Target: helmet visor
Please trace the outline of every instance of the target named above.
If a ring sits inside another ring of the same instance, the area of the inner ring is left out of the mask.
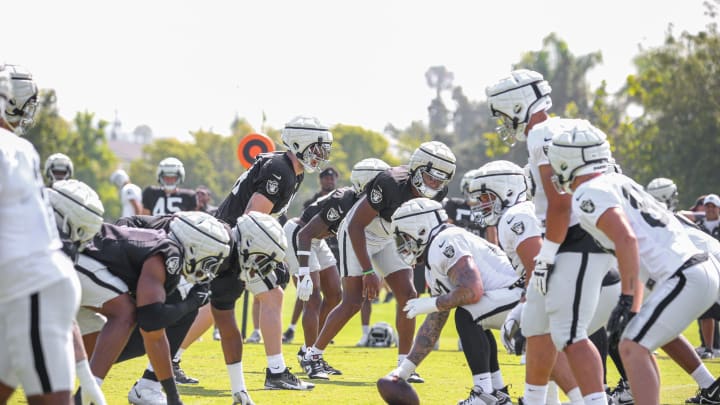
[[[496,110],[495,109],[497,126],[496,131],[499,135],[505,144],[511,147],[515,145],[519,141],[525,141],[525,133],[524,133],[527,123],[519,123],[518,121]]]
[[[331,143],[314,143],[307,148],[303,154],[303,159],[306,165],[313,169],[322,169],[328,164],[331,150]]]
[[[420,243],[407,233],[396,231],[394,237],[397,252],[405,263],[411,266],[415,264],[420,253]]]

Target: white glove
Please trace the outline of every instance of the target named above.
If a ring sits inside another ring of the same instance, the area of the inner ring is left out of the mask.
[[[297,298],[303,301],[308,301],[313,291],[313,283],[309,273],[309,267],[302,267],[299,269],[298,276],[299,280],[297,286]]]
[[[535,266],[532,275],[531,282],[537,291],[542,295],[546,295],[547,293],[548,280],[554,266],[555,256],[560,245],[554,242],[544,239],[542,245],[541,250],[535,258]]]
[[[76,363],[76,370],[80,384],[81,392],[82,405],[107,405],[104,395],[90,369],[87,360],[82,360]]]
[[[436,305],[437,297],[420,297],[422,298],[409,299],[403,309],[403,310],[407,312],[407,318],[412,319],[421,314],[427,314],[439,311]]]
[[[501,340],[509,355],[515,353],[515,344],[514,337],[520,325],[523,303],[518,303],[508,314],[501,328]]]

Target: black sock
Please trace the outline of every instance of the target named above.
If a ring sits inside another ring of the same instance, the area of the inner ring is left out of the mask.
[[[462,344],[463,351],[473,376],[474,375],[490,372],[489,343],[484,331],[482,327],[476,324],[471,314],[463,308],[457,307],[455,313],[455,318],[456,328]]]
[[[607,386],[606,374],[607,376],[607,371],[606,362],[608,354],[608,341],[607,332],[604,326],[590,336],[589,338],[594,344],[598,350],[601,358],[603,369],[603,383]]]
[[[487,338],[489,345],[489,354],[490,356],[489,361],[490,371],[491,373],[499,371],[498,351],[497,346],[496,340],[491,330],[487,329],[484,331]]]
[[[175,405],[182,404],[175,383],[174,379],[173,377],[160,381],[160,382],[167,397],[167,401],[168,405]]]
[[[154,372],[147,369],[146,369],[143,374],[142,378],[153,381],[158,381],[158,380],[155,373]]]

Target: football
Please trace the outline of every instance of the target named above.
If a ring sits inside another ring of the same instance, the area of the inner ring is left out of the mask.
[[[410,384],[403,380],[396,377],[386,376],[379,379],[376,383],[378,391],[385,402],[391,405],[419,405],[420,402],[417,394]]]

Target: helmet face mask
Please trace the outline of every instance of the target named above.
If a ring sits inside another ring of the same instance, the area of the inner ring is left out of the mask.
[[[328,164],[333,140],[333,137],[328,127],[322,125],[318,119],[314,117],[304,116],[297,116],[287,123],[283,129],[281,135],[282,142],[297,158],[303,166],[305,170],[311,173],[318,169],[322,170]]]
[[[71,178],[73,174],[73,164],[69,157],[61,153],[56,153],[49,156],[45,163],[45,175],[50,184],[60,180],[67,180]]]
[[[63,180],[55,182],[48,190],[48,195],[54,214],[58,230],[63,238],[70,241],[77,246],[78,251],[82,251],[91,241],[95,234],[99,232],[103,222],[104,208],[96,192],[86,184],[76,180]]]
[[[516,141],[525,141],[526,137],[525,131],[532,115],[538,112],[547,110],[553,105],[550,96],[552,90],[549,84],[540,73],[525,69],[514,70],[508,77],[502,79],[495,84],[486,88],[486,94],[488,98],[488,103],[492,116],[496,118],[499,125],[496,129],[504,143],[514,147]]]
[[[478,204],[471,208],[474,221],[484,226],[495,226],[507,209],[519,203],[527,200],[528,187],[524,169],[509,161],[503,160],[496,160],[488,163],[479,168],[468,188],[472,200]]]
[[[284,231],[277,221],[269,215],[253,211],[239,217],[235,228],[235,234],[238,242],[237,244],[239,264],[242,273],[247,274],[251,277],[257,275],[266,276],[280,266],[285,257],[285,251],[287,247],[287,243]]]
[[[300,159],[307,171],[312,172],[317,170],[321,170],[326,167],[329,162],[329,160],[331,149],[331,144],[322,142],[322,138],[318,138],[318,142],[310,145],[302,152],[302,158]]]
[[[178,212],[170,224],[170,236],[180,244],[183,253],[181,271],[186,280],[191,283],[206,283],[214,279],[221,264],[230,253],[230,236],[225,227],[221,222],[210,215],[199,211]]]
[[[163,190],[170,192],[175,191],[179,185],[183,183],[185,176],[185,171],[183,163],[178,158],[170,157],[162,160],[159,164],[157,170],[157,179]]]
[[[12,87],[12,97],[8,99],[5,108],[5,122],[19,135],[23,135],[34,123],[34,116],[36,112],[37,106],[38,89],[29,71],[23,67],[15,65],[6,65],[2,68],[8,71]]]
[[[449,148],[443,143],[436,141],[422,143],[412,155],[409,162],[410,178],[412,184],[421,197],[434,198],[447,184],[453,177],[456,167],[456,160],[455,156]]]
[[[398,253],[405,263],[412,266],[416,263],[418,258],[422,255],[427,247],[432,231],[447,221],[448,217],[440,202],[424,198],[417,198],[406,202],[399,208],[395,212],[392,217],[391,230],[394,236],[395,245]]]
[[[477,202],[471,208],[472,220],[484,227],[492,226],[496,226],[505,210],[503,206],[502,199],[494,192],[490,190],[484,190],[472,194],[471,200]]]

